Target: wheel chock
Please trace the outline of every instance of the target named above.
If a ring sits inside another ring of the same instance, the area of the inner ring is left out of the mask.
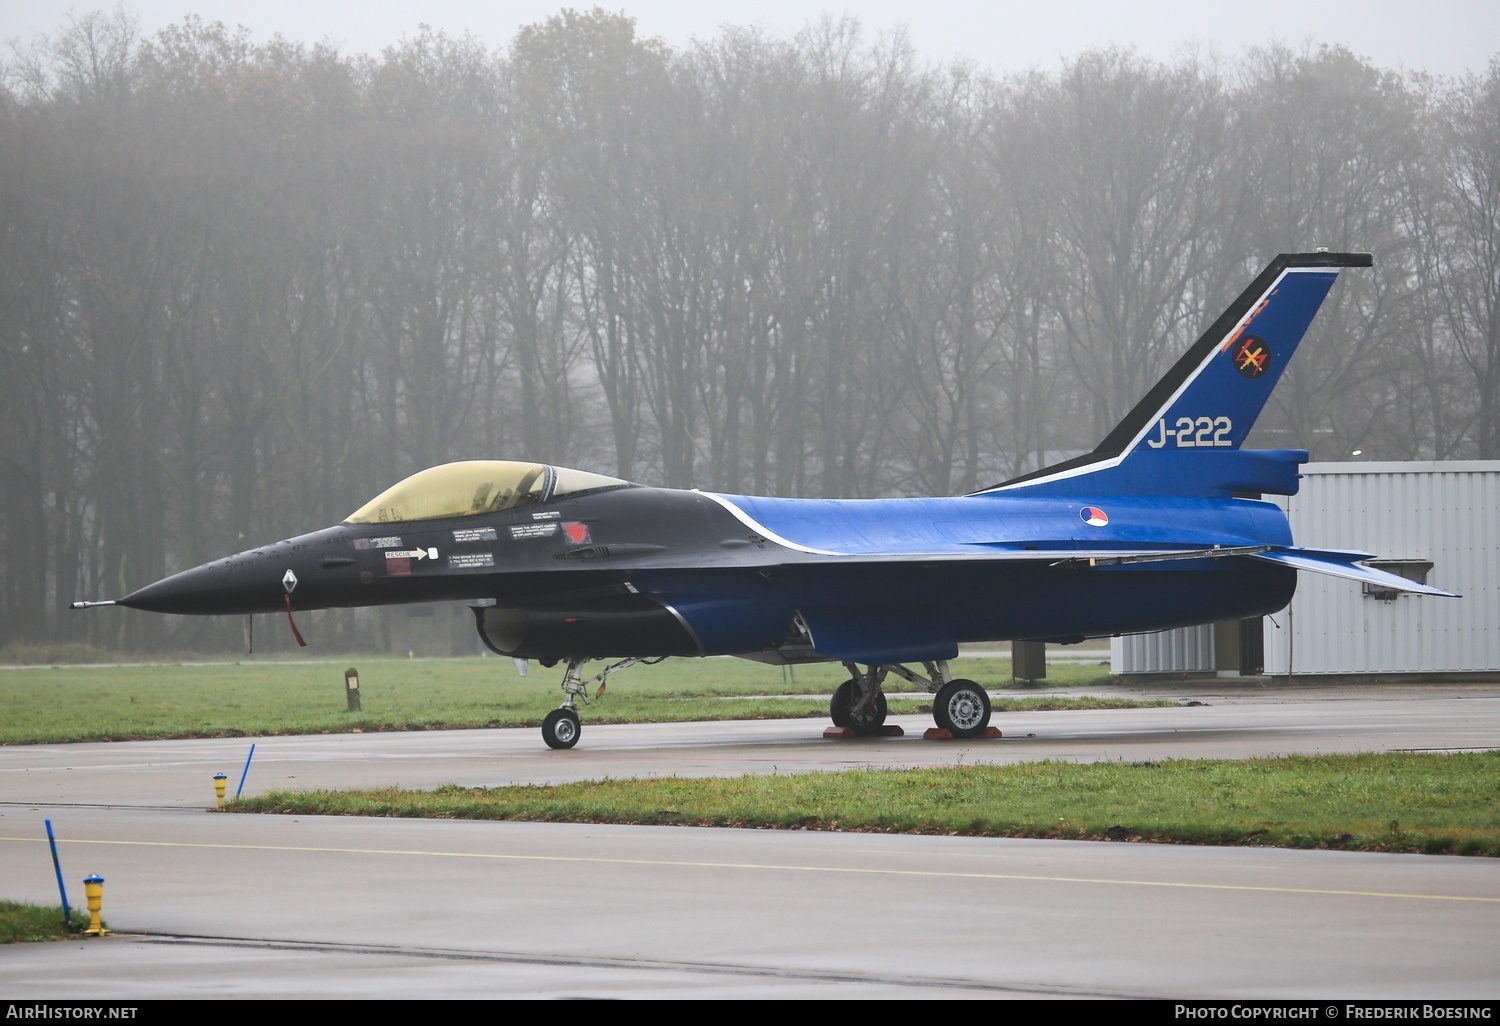
[[[852,727],[828,726],[823,733],[824,739],[850,739],[863,736],[870,737],[904,737],[904,729],[898,725],[888,724],[883,726],[871,734],[861,735]]]
[[[933,727],[926,730],[923,735],[923,740],[955,740],[954,734],[943,728]],[[982,736],[983,739],[997,739],[1003,736],[999,728],[988,726]]]

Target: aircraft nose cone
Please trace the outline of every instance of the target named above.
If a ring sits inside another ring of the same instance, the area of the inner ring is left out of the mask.
[[[170,576],[140,589],[118,601],[119,605],[159,613],[198,615],[230,615],[284,611],[287,597],[290,592],[294,609],[306,609],[328,604],[326,573],[319,573],[319,568],[340,560],[345,548],[349,549],[347,562],[353,563],[351,543],[341,528],[335,528],[229,556]]]
[[[120,605],[157,613],[211,615],[274,611],[284,607],[281,571],[277,569],[270,550],[258,550],[245,552],[177,573],[138,590],[118,601]]]

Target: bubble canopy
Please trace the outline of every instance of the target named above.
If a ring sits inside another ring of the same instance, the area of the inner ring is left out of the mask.
[[[507,461],[466,461],[432,467],[408,477],[380,494],[347,518],[349,525],[415,521],[476,515],[519,508],[578,493],[628,485],[627,481],[588,472],[534,463]]]

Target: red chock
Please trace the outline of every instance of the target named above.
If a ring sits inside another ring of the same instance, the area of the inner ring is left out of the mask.
[[[852,727],[828,726],[823,733],[824,739],[850,739],[862,736],[895,737],[904,737],[904,729],[898,725],[888,724],[879,728],[871,734],[862,735]]]
[[[923,740],[955,740],[954,734],[943,728],[933,727],[926,730],[923,735]],[[982,739],[997,739],[1003,736],[999,728],[988,726],[982,736]]]

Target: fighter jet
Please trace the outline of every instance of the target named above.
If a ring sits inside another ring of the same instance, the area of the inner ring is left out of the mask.
[[[932,694],[936,728],[960,739],[986,734],[992,710],[985,689],[948,671],[961,643],[1024,639],[1061,643],[1270,614],[1289,604],[1301,569],[1433,596],[1448,593],[1363,565],[1370,553],[1297,548],[1282,510],[1263,495],[1295,495],[1306,450],[1244,450],[1242,445],[1342,267],[1370,267],[1371,255],[1322,252],[1278,255],[1091,453],[963,496],[844,500],[779,498],[650,487],[590,472],[527,462],[471,461],[428,468],[392,486],[335,526],[240,553],[165,578],[111,603],[163,614],[228,615],[444,601],[468,601],[484,644],[499,655],[565,667],[562,704],[546,715],[542,737],[551,748],[570,749],[582,735],[578,701],[590,701],[582,668],[589,660],[615,660],[594,681],[646,659],[732,655],[773,663],[838,660],[850,674],[830,698],[832,722],[859,734],[880,734],[888,709],[882,683],[892,674]]]

